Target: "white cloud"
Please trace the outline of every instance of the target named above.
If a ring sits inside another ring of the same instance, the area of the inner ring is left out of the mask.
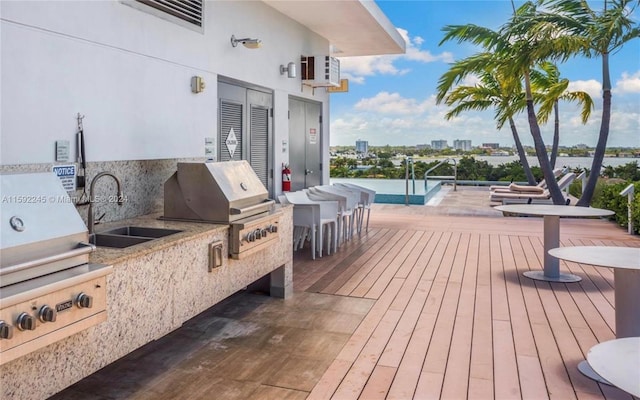
[[[587,93],[591,96],[594,101],[597,99],[602,97],[602,84],[596,80],[592,79],[590,80],[583,80],[571,81],[568,86],[568,91],[583,91]]]
[[[622,73],[622,77],[617,81],[615,87],[613,91],[617,93],[640,93],[640,71],[638,71],[631,75],[626,72]]]
[[[391,93],[384,91],[371,98],[363,98],[354,105],[355,110],[379,113],[386,114],[399,115],[420,114],[435,106],[435,101],[433,97],[420,101],[410,98],[404,98],[398,93]]]
[[[421,47],[424,42],[424,38],[417,36],[411,37],[406,29],[396,28],[405,41],[406,45],[406,53],[398,55],[366,56],[358,57],[346,57],[340,58],[341,75],[354,83],[363,84],[367,76],[382,75],[403,75],[411,71],[408,69],[400,69],[394,63],[399,60],[408,60],[422,63],[441,62],[453,62],[453,55],[448,52],[444,52],[438,55],[434,55],[427,50],[422,50]]]

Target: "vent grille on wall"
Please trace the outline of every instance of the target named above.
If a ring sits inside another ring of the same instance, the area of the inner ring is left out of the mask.
[[[340,61],[336,58],[328,56],[302,56],[301,61],[301,72],[303,84],[313,87],[340,87]]]
[[[180,19],[190,23],[199,27],[202,27],[203,17],[203,0],[136,0],[136,1]]]

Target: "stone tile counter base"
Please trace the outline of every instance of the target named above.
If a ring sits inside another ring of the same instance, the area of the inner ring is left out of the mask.
[[[121,221],[119,225],[132,225],[181,229],[181,233],[121,250],[98,248],[90,262],[113,264],[113,273],[107,277],[107,321],[0,367],[0,398],[45,399],[149,342],[157,339],[180,327],[184,322],[262,277],[271,274],[272,295],[284,297],[292,293],[292,207],[283,207],[276,211],[282,214],[279,239],[265,250],[238,261],[224,257],[222,265],[209,272],[208,244],[222,240],[226,256],[228,249],[228,226],[166,221],[158,221],[155,217]]]

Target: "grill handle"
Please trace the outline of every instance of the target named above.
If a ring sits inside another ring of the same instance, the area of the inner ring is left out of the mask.
[[[230,214],[233,215],[238,215],[254,211],[260,209],[268,207],[266,206],[271,206],[275,204],[275,200],[267,200],[263,202],[255,205],[243,208],[230,208]]]
[[[95,250],[95,246],[88,243],[80,242],[78,248],[62,253],[33,260],[18,264],[13,265],[0,269],[0,276],[6,274],[13,273],[27,269],[55,262],[69,258],[90,253]]]

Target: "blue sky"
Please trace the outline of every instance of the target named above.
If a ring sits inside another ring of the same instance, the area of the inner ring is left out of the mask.
[[[341,58],[341,76],[350,80],[349,92],[331,94],[331,145],[354,145],[357,139],[367,140],[372,146],[429,144],[431,140],[446,139],[451,146],[455,139],[471,139],[474,146],[486,142],[497,142],[508,147],[514,143],[508,125],[498,132],[491,111],[466,113],[451,121],[443,119],[448,107],[441,105],[437,106],[434,99],[438,79],[448,68],[449,63],[475,53],[479,50],[470,44],[459,44],[453,41],[438,47],[443,35],[441,29],[446,25],[471,23],[496,29],[508,19],[512,11],[510,1],[503,0],[435,1],[377,1],[378,5],[407,41],[407,54],[401,55]],[[613,111],[608,146],[640,147],[640,38],[628,43],[623,49],[610,57],[613,91]],[[580,143],[595,146],[598,135],[602,107],[601,88],[601,59],[576,58],[559,66],[562,76],[571,80],[570,89],[587,91],[596,103],[588,124],[582,125],[579,121],[577,105],[565,103],[560,105],[560,144],[569,146]],[[525,115],[519,115],[516,120],[521,139],[526,144],[533,144]],[[542,126],[545,143],[551,144],[553,125]],[[593,8],[600,7],[601,2],[589,2]],[[640,16],[640,10],[635,10],[634,17],[637,21]],[[523,1],[516,1],[516,6],[521,5]]]

